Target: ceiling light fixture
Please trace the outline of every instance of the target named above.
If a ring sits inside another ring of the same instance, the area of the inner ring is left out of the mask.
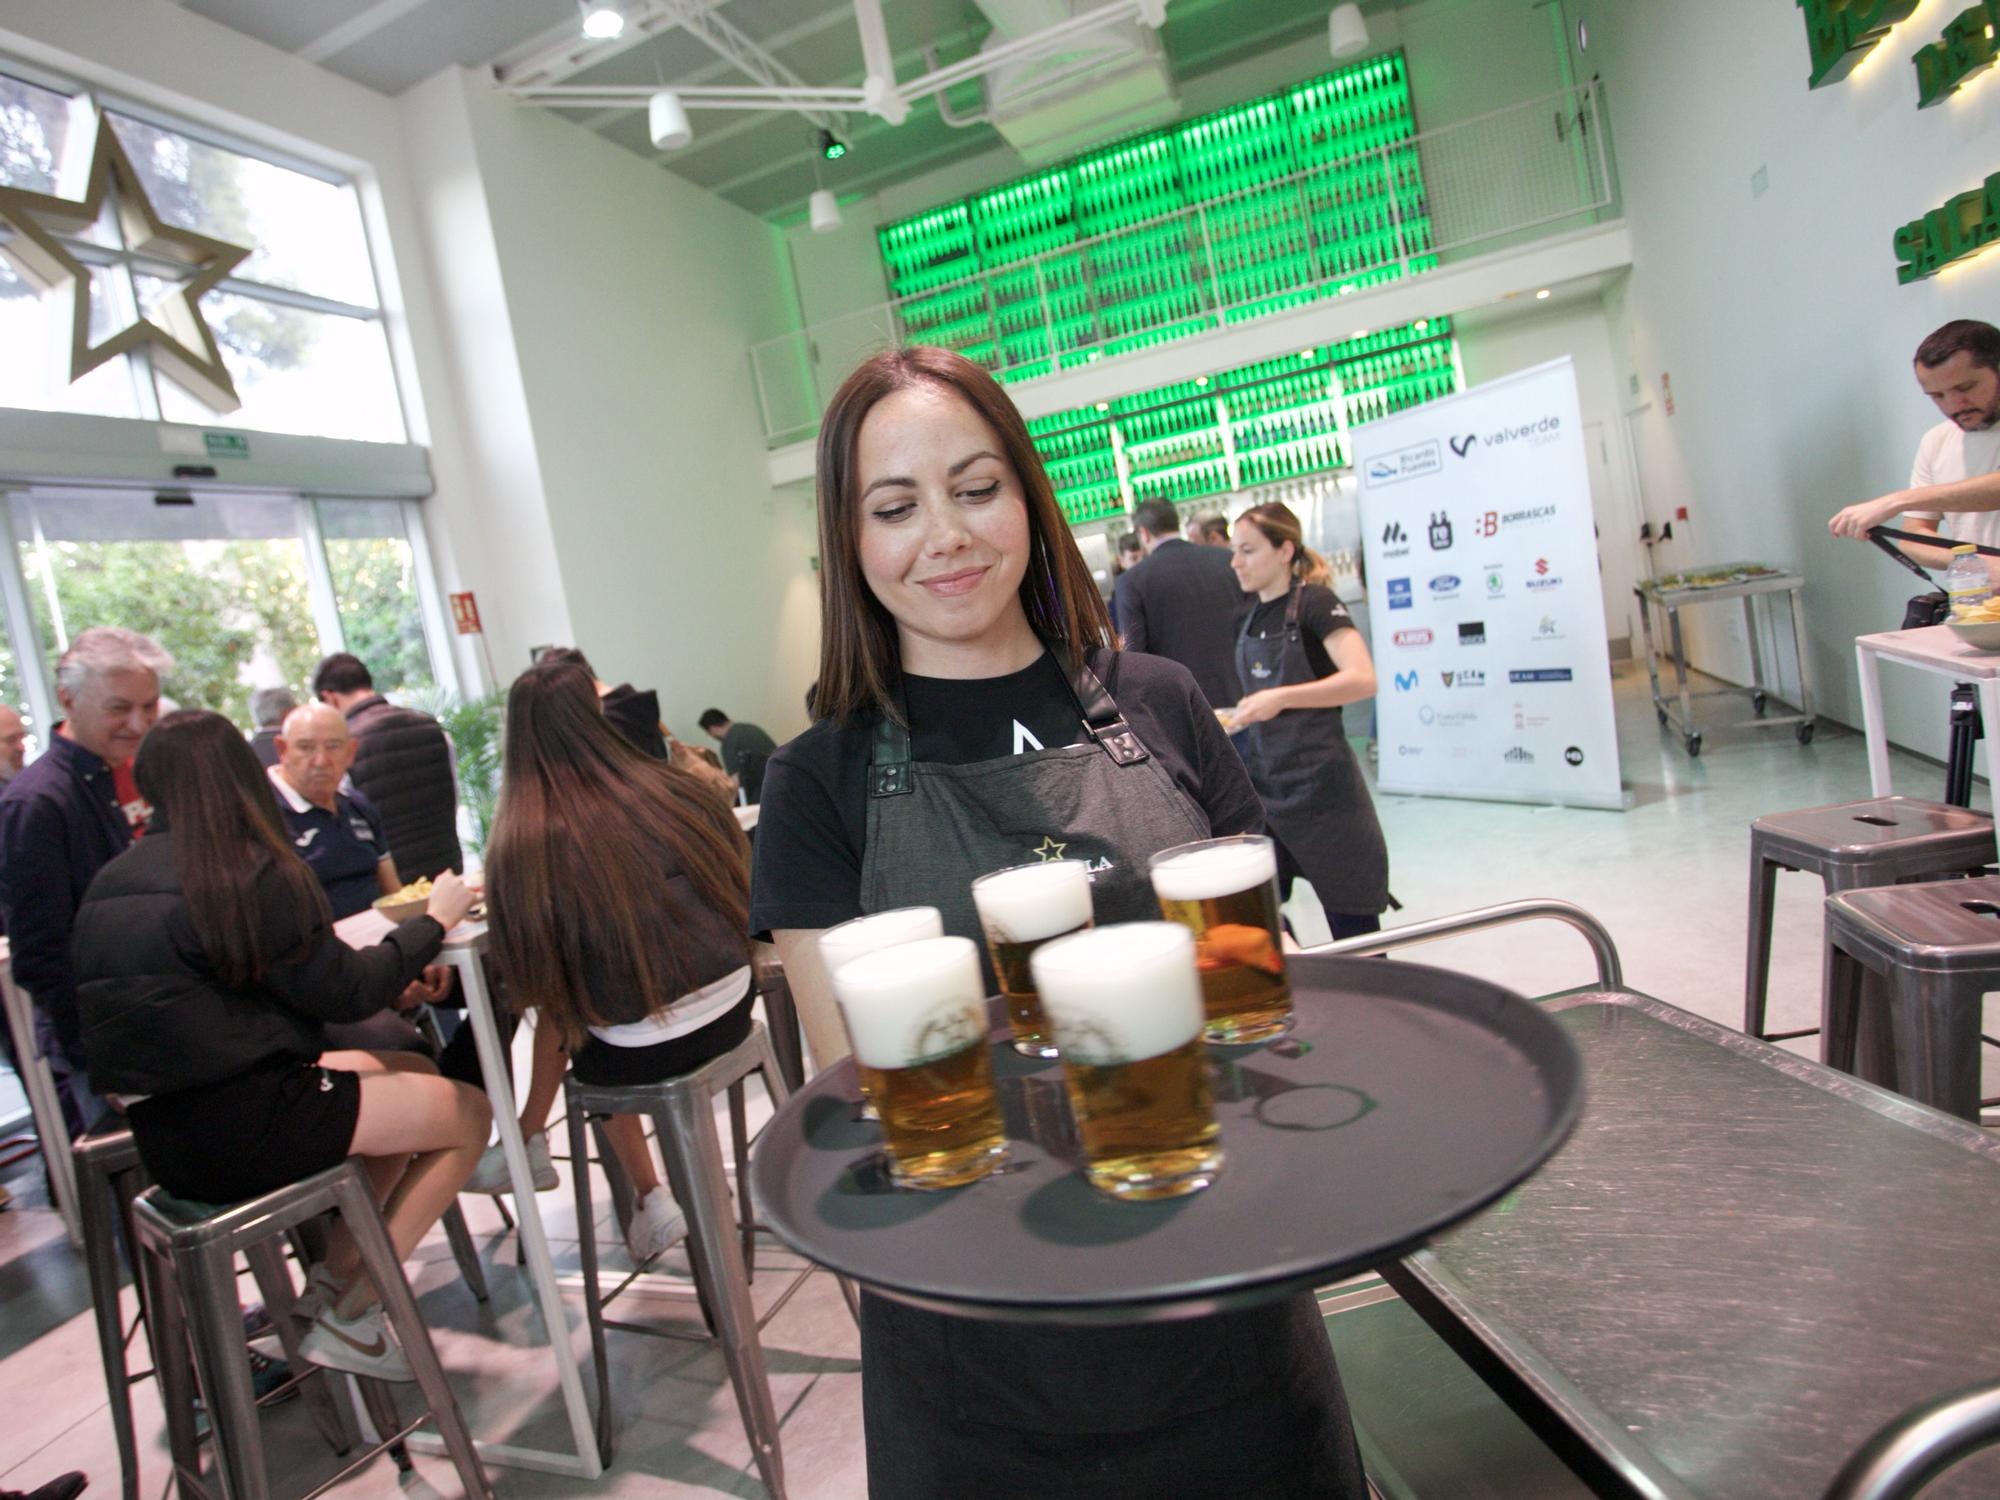
[[[649,136],[655,148],[664,151],[675,151],[685,148],[694,139],[691,124],[680,96],[670,89],[661,89],[651,96],[648,103],[648,118]]]
[[[823,128],[819,131],[818,140],[820,153],[825,160],[839,160],[847,154],[849,149],[846,143],[835,136],[830,129]]]
[[[1552,294],[1550,288],[1542,288],[1535,293],[1537,300],[1548,300]]]
[[[1337,59],[1355,56],[1365,51],[1369,43],[1368,27],[1359,5],[1349,2],[1336,5],[1329,15],[1328,33],[1330,53]]]
[[[585,37],[595,40],[610,40],[621,36],[625,26],[625,17],[616,5],[608,3],[585,4],[579,0],[579,7],[582,13],[582,31]]]
[[[809,218],[811,230],[816,233],[830,233],[840,228],[842,222],[840,208],[835,194],[830,189],[820,188],[811,193],[809,199]]]

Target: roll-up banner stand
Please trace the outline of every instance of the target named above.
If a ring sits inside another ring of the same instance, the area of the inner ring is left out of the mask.
[[[1379,785],[1383,792],[1623,808],[1609,660],[1584,438],[1573,366],[1565,357],[1359,427],[1354,442],[1378,689]]]

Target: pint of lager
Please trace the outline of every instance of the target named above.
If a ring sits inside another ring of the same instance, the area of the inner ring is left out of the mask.
[[[1054,1027],[1091,1184],[1111,1196],[1132,1199],[1169,1198],[1196,1192],[1215,1178],[1223,1162],[1206,1068],[1202,996],[1190,933],[1168,921],[1110,925],[1049,943],[1036,951],[1030,963],[1046,1014]]]
[[[1238,836],[1188,844],[1156,853],[1150,861],[1151,879],[1164,916],[1187,927],[1194,937],[1207,1020],[1205,1034],[1210,1042],[1228,1044],[1257,1042],[1283,1033],[1291,1023],[1290,986],[1282,954],[1275,845],[1264,836]]]
[[[1088,866],[1082,861],[1058,860],[1023,864],[986,875],[974,882],[971,890],[1009,1013],[1015,1050],[1029,1057],[1054,1058],[1059,1052],[1043,1015],[1030,969],[1030,955],[1044,943],[1089,927],[1094,919]]]
[[[879,949],[921,939],[943,937],[942,917],[937,908],[927,906],[890,909],[844,922],[823,932],[818,941],[821,958],[829,976],[854,958]],[[857,1060],[858,1083],[864,1102],[864,1117],[874,1118],[875,1081],[871,1070]],[[850,1032],[848,1045],[853,1052],[853,1040]]]
[[[872,1072],[872,1098],[879,1111],[895,1179],[907,1186],[927,1189],[961,1186],[989,1173],[1007,1157],[1006,1136],[992,1078],[984,995],[976,946],[962,937],[937,937],[886,947],[847,962],[830,976],[859,1064]]]

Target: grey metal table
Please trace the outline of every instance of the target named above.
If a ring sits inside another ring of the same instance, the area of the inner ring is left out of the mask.
[[[1671,580],[1649,580],[1635,587],[1653,701],[1660,721],[1680,734],[1689,756],[1699,756],[1703,737],[1694,717],[1693,702],[1696,698],[1748,696],[1762,727],[1792,726],[1801,745],[1810,743],[1816,727],[1801,601],[1804,579],[1795,573],[1773,572],[1742,576],[1734,581],[1707,585],[1671,586]],[[1752,681],[1749,687],[1691,691],[1690,686],[1679,611],[1690,606],[1738,600],[1751,659]],[[1775,685],[1765,680],[1765,666],[1753,599],[1782,593],[1787,596],[1798,672],[1797,714],[1766,716],[1766,704]],[[1672,700],[1662,695],[1652,616],[1655,606],[1665,611],[1677,687]]]
[[[2000,1236],[2000,1143],[1973,1126],[1638,994],[1591,991],[1548,1002],[1583,1054],[1590,1092],[1571,1140],[1520,1190],[1385,1273],[1403,1297],[1599,1494],[1673,1500],[1818,1496],[1869,1433],[1916,1403],[2000,1371],[2000,1279],[1988,1274]],[[2000,1454],[1985,1453],[1940,1478],[1925,1499],[2000,1495]]]

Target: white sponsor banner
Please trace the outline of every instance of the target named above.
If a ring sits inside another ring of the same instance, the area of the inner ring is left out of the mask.
[[[1378,689],[1379,786],[1390,792],[1623,807],[1606,634],[1580,410],[1572,364],[1566,357],[1357,428],[1354,440]]]

